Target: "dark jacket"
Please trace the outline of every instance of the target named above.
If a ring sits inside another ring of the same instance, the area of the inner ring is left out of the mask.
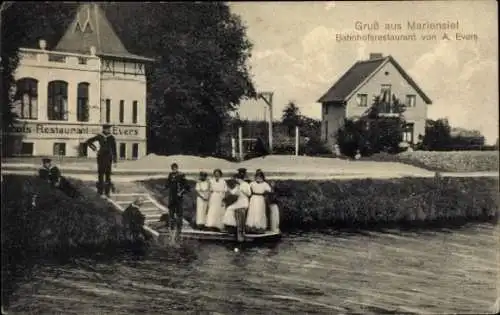
[[[140,211],[139,207],[133,204],[130,204],[124,211],[122,215],[123,215],[124,222],[131,230],[135,232],[137,231],[141,231],[145,222],[145,215]]]
[[[181,201],[185,193],[189,192],[190,188],[184,174],[180,173],[169,173],[165,186],[165,187],[169,192],[169,198],[170,202]]]
[[[92,149],[92,150],[96,150],[96,145],[95,147],[94,142],[99,142],[100,147],[97,154],[98,158],[111,158],[116,164],[117,159],[117,155],[116,142],[115,137],[111,134],[106,135],[102,133],[100,133],[95,136],[91,138],[86,141],[86,145]]]
[[[59,182],[61,177],[61,173],[58,167],[53,165],[52,165],[48,167],[42,166],[39,170],[39,176],[40,178],[49,182],[53,185],[54,185]]]

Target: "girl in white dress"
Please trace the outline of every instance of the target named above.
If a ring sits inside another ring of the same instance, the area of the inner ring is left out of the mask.
[[[196,183],[195,190],[197,194],[196,205],[196,224],[198,229],[203,229],[205,225],[207,217],[208,204],[210,193],[210,184],[207,178],[207,173],[201,171],[200,174],[199,181]]]
[[[266,204],[265,195],[271,192],[272,190],[269,184],[265,181],[265,177],[263,171],[257,171],[255,175],[255,180],[249,184],[250,186],[252,194],[249,203],[249,207],[247,215],[246,223],[246,227],[249,232],[262,233],[266,230],[267,226],[266,208]]]
[[[226,228],[236,228],[237,224],[235,212],[238,210],[242,209],[246,210],[249,205],[249,199],[251,194],[250,185],[238,174],[234,176],[236,182],[235,186],[231,191],[230,189],[230,194],[238,196],[238,199],[234,203],[227,207],[224,217],[223,222]]]
[[[210,179],[210,193],[208,209],[206,224],[205,224],[207,228],[213,229],[221,231],[223,228],[223,218],[225,211],[224,207],[223,200],[227,191],[228,191],[228,187],[225,180],[221,178],[222,174],[221,170],[217,169],[213,172],[214,178]]]

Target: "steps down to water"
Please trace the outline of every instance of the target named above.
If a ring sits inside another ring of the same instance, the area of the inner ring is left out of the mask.
[[[120,182],[115,184],[115,190],[108,199],[111,202],[121,211],[123,211],[133,202],[139,197],[143,198],[144,202],[140,208],[141,213],[145,215],[146,219],[145,222],[146,226],[150,226],[155,223],[158,223],[162,215],[168,212],[168,208],[159,203],[145,187],[139,183],[135,182]],[[183,225],[189,225],[186,220]]]

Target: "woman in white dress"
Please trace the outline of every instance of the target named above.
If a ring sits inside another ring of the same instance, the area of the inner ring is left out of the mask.
[[[240,218],[245,216],[244,215],[249,205],[249,200],[251,193],[250,186],[244,179],[241,174],[237,174],[233,177],[236,182],[234,188],[230,190],[230,194],[238,197],[236,201],[227,207],[224,217],[223,222],[227,230],[236,229],[238,221],[240,221],[240,225],[245,225],[244,224],[244,220]],[[243,226],[239,227],[243,229]]]
[[[210,193],[210,183],[207,179],[207,172],[200,172],[199,181],[196,183],[195,190],[197,194],[196,205],[196,224],[198,229],[203,229],[206,223],[208,206]]]
[[[262,171],[258,170],[255,175],[255,180],[250,183],[250,186],[252,194],[249,202],[249,206],[246,221],[246,227],[249,232],[260,233],[266,232],[267,225],[266,206],[266,202],[265,195],[271,192],[272,190],[269,184],[265,181],[265,177]]]
[[[223,217],[225,212],[224,205],[223,201],[226,193],[228,191],[228,187],[225,180],[221,178],[222,174],[221,170],[217,169],[213,172],[214,178],[210,179],[210,194],[208,208],[207,218],[205,226],[213,230],[217,230],[222,231],[223,227]]]

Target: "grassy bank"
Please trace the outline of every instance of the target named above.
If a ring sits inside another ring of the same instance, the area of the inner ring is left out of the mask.
[[[399,162],[424,168],[432,171],[455,172],[468,172],[491,171],[499,171],[499,151],[448,151],[444,152],[436,151],[415,151],[413,152],[405,152],[398,154],[390,154],[384,153],[376,154],[370,157],[364,158],[364,160],[390,162]]]
[[[100,252],[110,256],[113,251],[130,245],[127,240],[125,230],[122,225],[120,214],[77,181],[70,181],[82,196],[74,198],[69,197],[59,190],[51,187],[45,182],[33,176],[6,175],[2,184],[2,226],[1,231],[2,241],[2,289],[4,297],[9,295],[19,277],[24,277],[29,273],[30,265],[43,258],[69,259],[78,255],[93,255]],[[38,196],[36,200],[36,207],[31,206],[34,193]]]
[[[282,230],[315,229],[334,227],[345,228],[371,228],[395,226],[405,226],[410,227],[458,224],[474,221],[496,221],[498,217],[498,179],[486,178],[456,178],[408,178],[388,180],[375,180],[299,181],[294,180],[276,181],[278,187]],[[195,212],[195,195],[192,191],[186,198],[185,207],[185,216],[188,221],[194,222]],[[143,182],[147,187],[159,193],[163,187],[164,180],[155,179]]]

